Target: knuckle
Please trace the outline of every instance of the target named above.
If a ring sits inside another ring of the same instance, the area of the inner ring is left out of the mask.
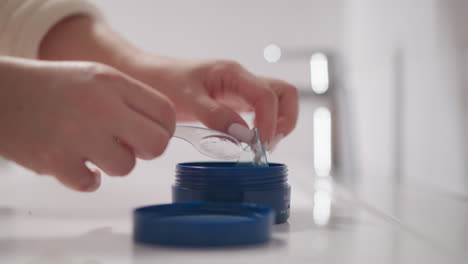
[[[235,115],[236,115],[230,108],[224,105],[217,104],[209,109],[207,115],[208,118],[205,119],[204,122],[208,127],[219,130],[226,131],[231,123],[232,121],[237,119]]]
[[[118,162],[117,162],[112,174],[112,176],[125,176],[129,174],[134,168],[136,164],[136,161],[134,157],[129,155],[129,157],[125,158],[125,159]]]
[[[82,192],[89,192],[93,191],[97,189],[98,185],[96,185],[96,179],[92,172],[83,164],[78,160],[71,159],[67,157],[62,153],[54,152],[54,155],[52,155],[54,162],[53,166],[48,169],[49,175],[53,175],[56,179],[64,185],[71,189]]]
[[[216,120],[224,120],[228,118],[229,117],[229,113],[226,106],[220,104],[216,104],[214,105],[208,109],[208,117],[209,117],[207,121],[212,121],[214,122]]]
[[[119,76],[118,72],[114,69],[113,68],[103,64],[95,63],[91,63],[86,66],[86,70],[89,74],[91,79],[97,81],[101,81],[105,82],[119,80],[118,76]]]
[[[230,69],[238,69],[242,67],[239,62],[229,60],[226,60],[222,61],[222,63],[223,64],[225,68]]]
[[[70,188],[80,192],[90,192],[96,189],[92,187],[95,185],[95,179],[91,172],[87,170],[81,169],[76,170],[78,171],[69,170],[65,170],[65,168],[60,168],[55,176],[61,183]]]
[[[92,76],[93,75],[97,72],[102,71],[107,67],[103,64],[92,62],[84,62],[81,64],[83,68],[83,71],[87,73]]]
[[[78,183],[75,184],[72,188],[80,192],[89,192],[93,190],[90,190],[90,187],[93,183],[93,181],[91,177],[87,177],[87,178],[82,180]]]
[[[261,97],[265,99],[269,104],[273,104],[276,103],[277,99],[277,97],[275,93],[271,90],[267,89],[263,89],[261,93]]]
[[[84,180],[80,183],[76,184],[73,188],[78,191],[81,192],[92,192],[96,190],[97,188],[98,187],[93,187],[94,183],[94,181],[92,177],[90,176],[85,180]]]
[[[299,95],[299,90],[293,85],[287,82],[281,80],[275,79],[270,79],[270,84],[273,89],[273,91],[276,91],[280,97],[285,96],[286,96],[293,99],[298,99]]]
[[[163,154],[167,146],[170,139],[169,135],[165,133],[161,133],[154,142],[151,143],[146,146],[148,146],[145,152],[145,156],[141,158],[146,159],[152,159],[158,157]]]
[[[97,63],[85,63],[83,67],[84,76],[81,80],[82,85],[78,88],[76,93],[83,95],[83,96],[88,95],[92,96],[99,92],[108,94],[108,90],[112,88],[114,90],[118,88],[126,86],[127,81],[122,73],[115,69],[109,66],[103,64]]]
[[[285,84],[284,90],[285,88],[286,93],[291,95],[293,98],[297,98],[299,97],[299,93],[297,88],[292,85],[288,85],[290,84],[286,85]]]
[[[238,62],[229,60],[218,60],[214,62],[215,68],[216,69],[222,72],[227,73],[232,72],[236,72],[243,68],[242,67]]]

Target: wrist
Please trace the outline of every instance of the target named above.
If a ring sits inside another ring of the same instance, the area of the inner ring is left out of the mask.
[[[126,65],[119,69],[132,77],[149,85],[155,89],[167,95],[170,94],[173,87],[180,84],[185,79],[184,74],[184,62],[180,60],[168,57],[154,55],[139,51],[137,56],[131,56],[127,61]]]

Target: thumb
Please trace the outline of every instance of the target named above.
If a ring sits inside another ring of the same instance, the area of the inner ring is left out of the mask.
[[[223,104],[206,95],[202,95],[193,100],[191,109],[192,109],[197,119],[209,128],[230,134],[242,142],[250,142],[254,135],[254,131],[250,130],[247,124],[238,113],[237,114],[234,110]]]

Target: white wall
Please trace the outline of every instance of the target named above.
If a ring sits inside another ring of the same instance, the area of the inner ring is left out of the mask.
[[[451,191],[468,195],[464,164],[466,152],[465,137],[463,127],[466,116],[463,81],[461,70],[463,50],[460,36],[466,36],[462,26],[468,10],[462,1],[414,0],[398,0],[394,1],[374,0],[350,0],[346,3],[344,52],[347,60],[349,88],[353,96],[353,113],[355,117],[358,146],[359,166],[362,177],[384,178],[400,178],[404,180],[435,184]]]
[[[192,58],[225,58],[238,60],[254,72],[286,79],[300,86],[307,86],[309,81],[308,59],[310,55],[306,52],[322,48],[338,50],[341,34],[341,0],[294,0],[290,1],[272,0],[232,1],[203,0],[197,1],[171,0],[172,1],[153,0],[127,1],[121,0],[99,0],[95,2],[102,8],[110,23],[122,34],[143,48],[159,54]],[[276,43],[283,48],[283,60],[276,64],[269,64],[263,58],[263,48],[270,43]],[[299,60],[291,60],[293,49],[306,50],[304,56]]]

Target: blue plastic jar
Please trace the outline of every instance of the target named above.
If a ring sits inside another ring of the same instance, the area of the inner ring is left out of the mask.
[[[269,167],[234,167],[236,163],[232,162],[192,162],[178,164],[176,170],[176,180],[172,187],[172,198],[173,202],[227,202],[256,204],[270,207],[274,209],[275,213],[275,224],[284,223],[289,218],[290,210],[290,187],[287,181],[287,168],[285,164],[269,163]]]

